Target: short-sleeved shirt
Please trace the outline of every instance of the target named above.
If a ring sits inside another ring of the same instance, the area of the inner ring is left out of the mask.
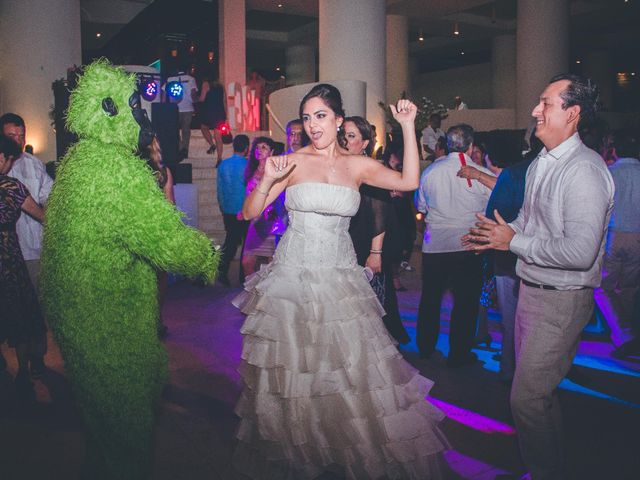
[[[177,103],[179,112],[193,112],[194,110],[193,101],[191,95],[193,89],[197,90],[197,85],[195,80],[192,76],[185,74],[181,75],[173,76],[167,79],[167,83],[162,87],[166,92],[166,85],[171,82],[176,81],[181,83],[184,90],[182,99]]]

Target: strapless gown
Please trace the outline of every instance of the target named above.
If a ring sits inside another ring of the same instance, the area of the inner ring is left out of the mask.
[[[232,302],[248,315],[241,330],[243,337],[242,359],[239,369],[245,386],[235,410],[241,419],[233,462],[236,471],[252,478],[267,479],[311,479],[328,472],[351,479],[429,479],[446,478],[446,467],[441,454],[449,446],[437,426],[444,414],[425,399],[433,384],[404,360],[382,322],[383,310],[356,259],[348,231],[350,218],[357,212],[360,200],[359,192],[348,187],[316,182],[292,185],[286,191],[286,206],[289,212],[289,225],[277,248],[273,262],[247,279],[244,291]]]

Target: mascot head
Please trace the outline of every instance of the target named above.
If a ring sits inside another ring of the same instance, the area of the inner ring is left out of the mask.
[[[69,130],[77,134],[80,139],[94,139],[104,143],[124,146],[133,151],[148,146],[154,134],[145,110],[141,108],[140,98],[136,90],[136,75],[126,73],[120,68],[113,67],[106,59],[100,59],[87,66],[78,80],[77,86],[71,94],[69,108],[67,114],[67,125]]]

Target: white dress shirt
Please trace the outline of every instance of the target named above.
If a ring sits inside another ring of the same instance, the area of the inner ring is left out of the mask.
[[[438,138],[447,136],[440,128],[436,129],[428,125],[422,132],[422,137],[421,142],[428,147],[434,152]]]
[[[38,158],[25,152],[16,161],[7,175],[16,179],[23,183],[27,188],[32,198],[39,204],[44,207],[50,193],[53,183],[53,181],[46,172],[45,166]],[[42,224],[24,212],[20,216],[16,225],[16,229],[20,246],[24,258],[26,261],[39,259],[42,245],[42,240],[43,228]]]
[[[601,277],[601,266],[607,228],[613,205],[614,189],[613,181],[605,163],[598,154],[584,145],[577,133],[550,151],[543,150],[530,166],[527,173],[524,204],[517,219],[509,225],[517,232],[510,244],[510,250],[518,256],[516,271],[519,277],[534,283],[554,286],[562,290],[567,290],[599,286]]]
[[[422,251],[426,253],[438,253],[462,251],[461,237],[467,233],[476,220],[475,213],[484,213],[490,194],[491,190],[476,180],[471,180],[471,187],[469,187],[467,180],[456,176],[461,166],[458,152],[453,152],[433,163],[425,169],[421,176],[420,185],[415,194],[415,202],[417,210],[425,214],[425,230]],[[470,157],[465,155],[466,163],[489,175],[493,175],[488,169],[474,164]]]

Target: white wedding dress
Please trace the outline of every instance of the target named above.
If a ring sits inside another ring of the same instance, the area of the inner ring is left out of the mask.
[[[234,456],[234,469],[251,478],[268,479],[312,479],[327,471],[351,479],[429,479],[446,478],[446,467],[441,455],[448,445],[436,425],[443,417],[442,413],[425,399],[433,384],[404,360],[382,322],[383,310],[356,260],[348,230],[350,219],[359,208],[360,192],[348,187],[323,183],[308,182],[290,186],[285,196],[290,218],[289,226],[279,244],[272,263],[248,278],[244,290],[233,302],[248,315],[241,331],[243,338],[242,360],[239,369],[245,387],[235,411],[242,419],[237,435],[239,441]]]

